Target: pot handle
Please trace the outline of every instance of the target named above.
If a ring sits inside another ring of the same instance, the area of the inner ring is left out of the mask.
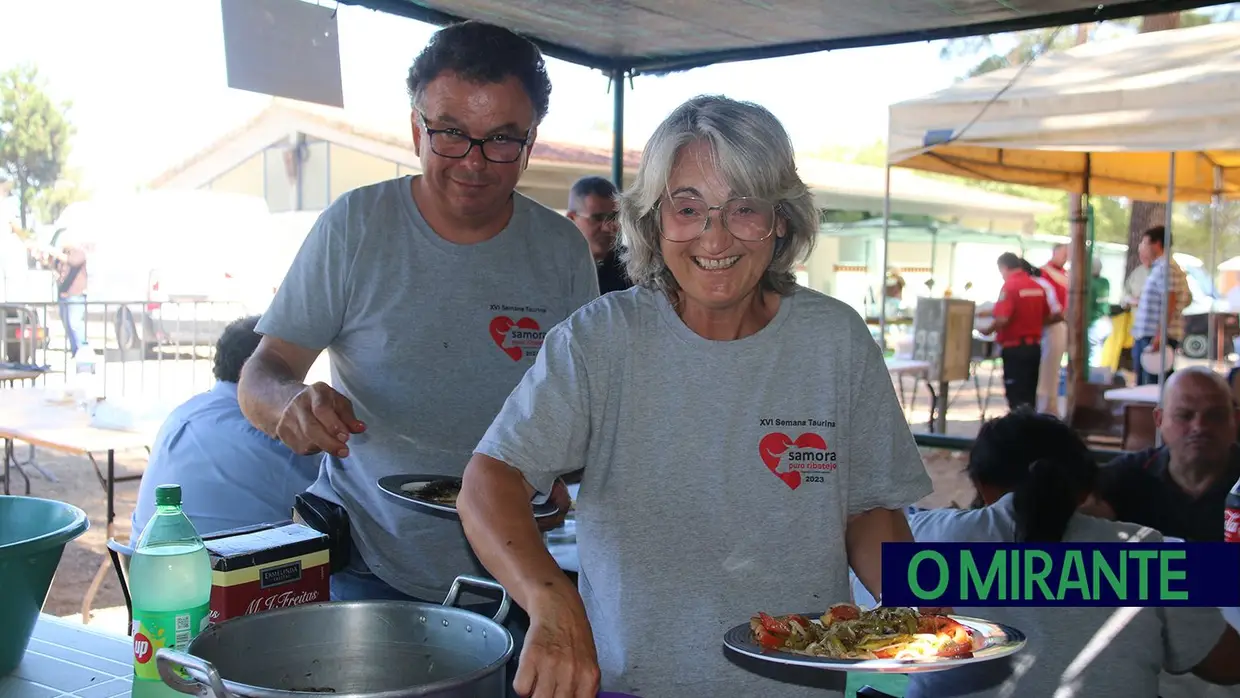
[[[161,678],[168,686],[182,693],[208,698],[232,698],[224,687],[222,679],[216,668],[208,661],[180,651],[163,648],[156,653],[157,668]],[[182,670],[191,677],[187,682],[177,671]]]
[[[496,622],[502,624],[506,619],[510,610],[511,602],[510,596],[504,587],[496,581],[468,575],[460,575],[454,580],[442,606],[455,606],[458,600],[462,585],[465,584],[500,592],[502,596],[498,610],[492,618]]]

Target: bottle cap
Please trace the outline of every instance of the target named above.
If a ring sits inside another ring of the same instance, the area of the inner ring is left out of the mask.
[[[182,493],[180,485],[170,484],[160,485],[156,488],[155,497],[156,506],[179,506],[182,501]]]

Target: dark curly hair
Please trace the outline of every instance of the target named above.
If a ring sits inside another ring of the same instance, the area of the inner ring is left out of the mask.
[[[257,348],[262,336],[255,331],[259,316],[255,315],[238,319],[230,323],[224,330],[217,342],[214,359],[213,374],[218,381],[237,383],[244,364]]]
[[[473,20],[451,25],[437,31],[409,69],[406,85],[412,106],[418,109],[425,86],[445,72],[451,72],[468,81],[479,84],[495,84],[514,76],[520,82],[534,107],[536,124],[541,122],[548,112],[551,85],[541,51],[532,42],[505,28]]]

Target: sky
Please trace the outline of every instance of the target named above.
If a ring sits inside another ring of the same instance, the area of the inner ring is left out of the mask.
[[[71,119],[77,130],[69,160],[90,193],[135,189],[235,128],[266,106],[271,98],[227,87],[219,0],[0,0],[0,71],[25,60],[36,63],[55,98],[72,100]],[[918,43],[713,66],[664,77],[638,76],[626,96],[625,138],[627,147],[640,147],[662,118],[683,101],[698,94],[713,93],[760,102],[781,118],[800,152],[814,152],[833,145],[863,146],[885,138],[887,105],[944,89],[976,60],[942,61],[939,43]],[[381,121],[406,119],[409,109],[404,89],[405,72],[435,27],[353,6],[338,7],[345,109]],[[612,107],[607,78],[600,72],[554,59],[547,59],[553,87],[550,112],[540,129],[540,140],[588,143],[610,147]]]

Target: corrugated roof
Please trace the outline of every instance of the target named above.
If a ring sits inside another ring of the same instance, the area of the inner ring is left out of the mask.
[[[564,0],[340,0],[346,4],[358,5],[431,23],[442,24],[473,18],[508,27],[533,39],[548,55],[599,69],[662,73],[720,63],[850,48],[934,40],[1165,13],[1221,4],[1215,0],[1119,0],[1101,3],[1094,0]]]

